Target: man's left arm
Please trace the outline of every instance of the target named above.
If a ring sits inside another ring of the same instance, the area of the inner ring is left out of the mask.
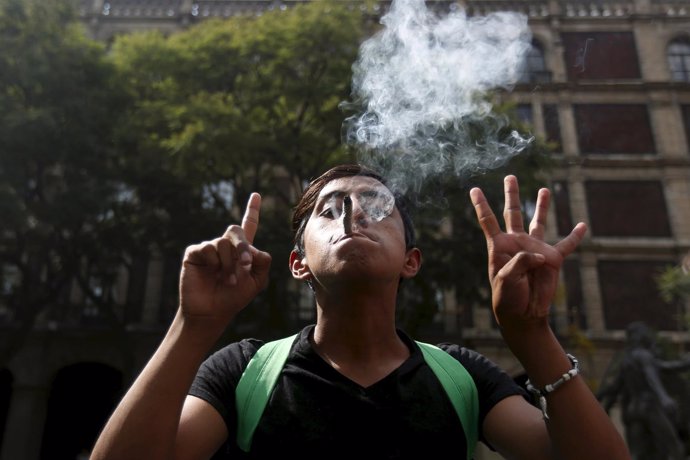
[[[481,190],[475,187],[470,193],[480,225],[486,238],[489,262],[488,270],[492,291],[492,308],[506,343],[523,366],[533,386],[539,390],[559,380],[573,368],[573,364],[550,328],[548,319],[550,306],[557,288],[559,273],[565,258],[574,251],[586,232],[586,225],[580,222],[567,237],[554,245],[544,242],[545,226],[551,193],[546,189],[541,189],[538,194],[535,214],[526,233],[524,226],[517,180],[514,176],[507,176],[504,182],[505,198],[504,219],[506,228],[504,232]],[[576,375],[551,392],[544,392],[544,413],[520,398],[507,398],[495,406],[487,415],[483,426],[485,438],[506,458],[613,459],[629,459],[630,455],[622,438],[604,410],[581,377]]]

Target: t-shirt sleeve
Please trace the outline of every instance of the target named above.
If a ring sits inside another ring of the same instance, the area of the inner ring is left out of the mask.
[[[204,400],[213,406],[224,419],[229,433],[235,433],[237,423],[235,407],[235,389],[243,372],[252,356],[261,345],[261,341],[250,339],[247,339],[228,345],[214,353],[202,363],[192,384],[188,394]]]
[[[438,344],[441,348],[460,361],[472,377],[477,388],[479,403],[479,431],[481,440],[488,445],[483,435],[482,429],[484,420],[489,411],[499,402],[508,396],[519,395],[529,401],[528,395],[524,389],[516,383],[514,379],[490,360],[477,352],[454,344]]]

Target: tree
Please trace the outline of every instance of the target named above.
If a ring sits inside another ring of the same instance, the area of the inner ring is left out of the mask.
[[[340,133],[345,114],[339,105],[350,97],[351,67],[372,19],[335,2],[313,2],[258,17],[208,21],[168,37],[155,32],[120,37],[113,45],[112,56],[137,102],[122,130],[123,151],[133,152],[129,172],[142,205],[140,214],[150,221],[148,238],[170,254],[171,270],[177,270],[181,248],[194,241],[210,238],[222,232],[228,223],[238,221],[249,193],[259,190],[267,199],[257,244],[274,254],[274,261],[268,290],[231,328],[237,337],[250,332],[265,337],[284,334],[295,327],[292,315],[300,300],[284,263],[290,250],[289,213],[306,182],[336,162],[354,161],[358,153],[341,145]],[[440,179],[428,189],[441,185],[449,206],[432,214],[421,213],[418,224],[426,252],[434,261],[411,284],[400,318],[402,324],[414,330],[429,323],[436,304],[435,297],[440,289],[455,287],[458,298],[467,303],[486,300],[485,272],[477,269],[485,259],[481,233],[474,223],[473,211],[467,198],[467,185]],[[507,167],[521,170],[523,188],[534,190],[533,174],[544,165],[545,144],[538,142]],[[439,211],[450,217],[456,230],[449,235],[438,234]],[[503,127],[506,133],[518,126],[509,107],[500,108],[512,122]],[[223,183],[229,193],[225,200],[216,192]],[[498,178],[500,172],[487,177]]]
[[[0,207],[4,218],[0,235],[1,294],[0,309],[14,328],[2,359],[7,358],[37,321],[79,326],[86,316],[99,325],[123,334],[126,323],[138,321],[143,298],[131,295],[117,300],[115,286],[123,269],[135,283],[144,279],[140,264],[156,252],[166,263],[161,322],[166,324],[177,303],[177,275],[184,246],[220,235],[229,223],[238,222],[249,193],[259,190],[266,200],[256,244],[274,255],[270,286],[229,330],[230,337],[253,335],[268,338],[286,334],[300,322],[295,316],[300,295],[285,265],[291,247],[290,211],[306,182],[336,162],[355,161],[356,153],[341,144],[341,126],[345,116],[339,104],[349,98],[352,65],[372,19],[338,2],[312,2],[258,16],[205,21],[168,36],[153,32],[119,36],[108,50],[85,37],[66,1],[0,0]],[[466,194],[470,185],[486,179],[488,197],[500,197],[500,176],[505,170],[463,184],[441,178],[426,187],[444,190],[445,209],[422,207],[415,211],[422,246],[430,263],[403,291],[400,325],[414,332],[431,322],[438,292],[452,288],[462,304],[486,303],[485,247]],[[507,166],[520,171],[521,185],[527,189],[536,182],[529,180],[542,166],[544,145],[538,142]],[[74,282],[86,299],[74,306],[68,294]],[[439,232],[439,223],[445,215],[453,232]],[[513,122],[504,128],[526,130]]]
[[[341,112],[337,105],[348,96],[352,64],[364,29],[361,13],[334,2],[315,2],[250,18],[244,17],[206,21],[168,37],[155,32],[120,37],[112,46],[112,59],[136,102],[119,131],[122,152],[128,152],[126,170],[139,204],[139,214],[148,230],[144,238],[159,247],[171,261],[170,270],[178,270],[182,247],[221,234],[229,223],[238,222],[250,192],[260,191],[266,199],[257,244],[275,255],[270,286],[253,308],[244,311],[245,318],[235,323],[245,326],[251,322],[261,328],[264,335],[279,334],[290,329],[290,305],[298,304],[285,264],[290,249],[289,212],[304,183],[327,167],[349,157],[340,144]],[[176,295],[172,285],[167,292]]]
[[[64,2],[1,0],[0,6],[0,205],[3,218],[0,230],[0,298],[5,320],[15,326],[7,330],[0,351],[0,365],[7,360],[33,326],[39,314],[44,321],[64,319],[70,308],[67,292],[72,282],[76,282],[92,303],[110,308],[113,303],[112,290],[102,288],[108,286],[122,261],[122,248],[130,243],[128,234],[122,232],[122,223],[115,219],[125,205],[120,198],[121,183],[115,171],[118,160],[115,150],[107,143],[124,101],[116,83],[114,69],[105,59],[102,46],[86,39],[69,5]]]

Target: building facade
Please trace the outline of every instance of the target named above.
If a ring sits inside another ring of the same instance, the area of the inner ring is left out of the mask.
[[[533,45],[522,80],[503,99],[516,103],[519,115],[533,126],[534,132],[552,142],[557,165],[550,178],[554,195],[547,238],[553,241],[567,234],[576,222],[585,221],[591,230],[577,253],[569,258],[563,272],[562,288],[554,306],[554,328],[582,362],[586,377],[595,387],[625,340],[625,328],[631,321],[643,321],[656,329],[665,340],[684,348],[690,340],[687,327],[688,301],[669,306],[659,295],[655,276],[667,266],[677,266],[690,250],[690,4],[685,0],[469,0],[463,2],[431,1],[426,3],[441,12],[463,7],[471,16],[506,10],[526,13],[533,35]],[[165,281],[164,262],[154,256],[141,278],[146,279],[141,320],[122,331],[104,333],[77,331],[69,334],[47,327],[35,332],[7,369],[0,371],[0,460],[53,458],[50,453],[60,449],[61,420],[54,415],[71,411],[68,401],[99,394],[89,409],[72,411],[71,431],[81,433],[71,443],[87,447],[120,394],[145,363],[165,327],[159,320],[160,290]],[[107,41],[117,34],[153,28],[172,33],[207,18],[262,14],[266,11],[290,8],[299,1],[259,0],[81,0],[79,13],[92,37]],[[433,332],[440,341],[460,337],[517,376],[522,370],[501,342],[489,309],[473,308],[469,329],[461,316],[466,309],[456,304],[453,295],[445,295]],[[128,350],[114,349],[115,334],[127,334]],[[374,14],[384,14],[390,1],[368,6]],[[368,8],[363,3],[352,1],[352,8]],[[491,453],[480,451],[480,458],[491,458]]]

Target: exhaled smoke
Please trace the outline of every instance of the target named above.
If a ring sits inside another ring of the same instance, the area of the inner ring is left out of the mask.
[[[428,11],[423,0],[393,0],[390,10],[381,20],[384,29],[361,45],[359,59],[354,66],[353,89],[354,102],[349,107],[360,107],[360,112],[346,120],[343,127],[343,141],[361,151],[360,161],[385,172],[398,192],[418,191],[425,179],[435,175],[452,173],[463,176],[500,166],[527,146],[531,140],[507,129],[508,119],[492,112],[492,106],[486,96],[489,89],[510,88],[518,79],[522,71],[524,59],[530,47],[531,36],[525,15],[507,12],[468,18],[463,10],[459,9],[441,18]]]

